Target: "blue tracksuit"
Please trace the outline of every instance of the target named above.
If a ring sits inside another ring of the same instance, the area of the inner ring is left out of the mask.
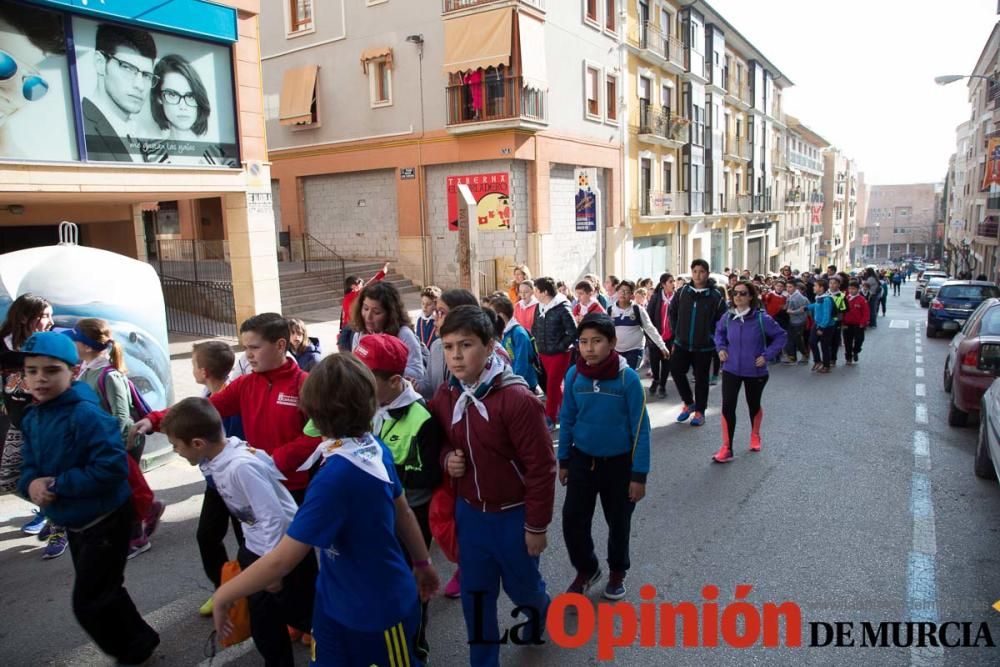
[[[501,343],[511,359],[513,372],[524,379],[530,389],[534,391],[538,384],[537,373],[533,364],[533,360],[537,360],[537,353],[528,333],[518,322],[512,320],[513,324],[505,331]]]

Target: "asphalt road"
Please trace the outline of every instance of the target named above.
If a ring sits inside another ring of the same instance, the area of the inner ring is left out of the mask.
[[[719,389],[712,388],[707,424],[702,429],[672,422],[680,404],[672,387],[669,398],[649,404],[653,426],[653,463],[646,496],[635,512],[627,602],[639,605],[642,584],[655,586],[657,603],[691,601],[704,612],[703,586],[717,585],[720,616],[733,599],[738,585],[753,586],[745,600],[759,611],[765,603],[794,602],[802,610],[802,648],[657,648],[626,647],[615,651],[615,663],[634,665],[997,665],[1000,651],[982,647],[916,651],[906,648],[810,647],[810,623],[855,622],[853,638],[860,645],[863,622],[905,622],[909,619],[972,622],[974,638],[981,622],[988,622],[994,641],[1000,642],[1000,615],[990,607],[998,598],[1000,487],[972,475],[975,430],[946,426],[947,397],[939,379],[948,340],[923,338],[924,311],[915,303],[912,283],[889,302],[889,315],[868,337],[857,368],[838,367],[829,376],[815,376],[805,367],[774,366],[764,399],[763,453],[750,455],[745,407],[740,407],[735,461],[722,467],[708,461],[720,442]],[[200,567],[194,536],[203,483],[196,470],[176,460],[150,474],[150,481],[169,506],[153,549],[128,564],[127,585],[141,611],[161,633],[162,645],[149,665],[201,665],[211,624],[196,613],[211,591]],[[48,563],[40,560],[41,543],[16,532],[28,513],[23,501],[0,497],[0,665],[111,665],[92,647],[73,619],[68,599],[73,577],[69,556]],[[434,665],[466,665],[467,649],[459,602],[437,597],[431,604],[429,632]],[[503,664],[553,666],[598,664],[596,641],[575,649],[559,648],[551,640],[541,647],[503,647]],[[557,490],[556,515],[541,568],[553,594],[563,591],[573,577],[561,536],[562,489]],[[249,642],[217,655],[214,665],[258,665],[262,663]],[[600,518],[595,520],[595,542],[602,545],[606,534]],[[445,580],[452,569],[438,553],[435,559]],[[296,652],[300,665],[308,662],[305,647]],[[576,620],[570,617],[566,628],[575,633]],[[502,615],[512,607],[504,597]]]

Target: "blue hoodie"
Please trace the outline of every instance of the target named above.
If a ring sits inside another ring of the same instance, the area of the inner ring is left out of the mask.
[[[306,372],[310,372],[315,365],[319,363],[322,358],[322,353],[319,339],[314,337],[309,337],[304,343],[302,351],[300,352],[291,351],[297,363],[301,369]]]
[[[56,500],[43,510],[54,524],[71,528],[82,528],[120,507],[132,495],[128,482],[128,465],[124,445],[117,420],[101,408],[98,395],[83,382],[75,381],[66,392],[47,402],[30,406],[26,412],[22,424],[24,439],[22,450],[23,462],[18,487],[19,494],[27,498],[29,484],[38,477],[54,477]]]
[[[807,310],[811,313],[818,329],[824,329],[834,325],[834,297],[826,292],[821,295],[817,295],[815,302],[807,306]]]
[[[537,373],[533,364],[533,360],[537,359],[537,352],[526,329],[513,319],[507,325],[502,338],[502,344],[511,360],[513,373],[523,378],[533,392],[538,384]]]
[[[559,467],[566,467],[573,446],[594,457],[612,457],[632,452],[632,481],[645,483],[650,467],[650,423],[645,402],[645,392],[638,374],[620,357],[619,374],[612,380],[591,380],[580,374],[575,366],[570,368],[564,382],[566,389],[560,414],[560,435],[558,453]]]
[[[761,309],[751,308],[749,312],[741,319],[732,308],[718,321],[714,338],[716,348],[720,351],[727,351],[728,358],[722,365],[723,371],[742,377],[759,377],[768,375],[768,366],[756,367],[756,359],[762,355],[768,360],[776,358],[784,347],[787,340],[787,334],[776,321]]]

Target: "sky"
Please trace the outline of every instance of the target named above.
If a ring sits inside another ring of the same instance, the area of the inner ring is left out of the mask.
[[[856,161],[868,184],[896,184],[943,181],[956,143],[955,127],[970,116],[967,79],[942,87],[933,82],[938,74],[971,74],[997,19],[998,0],[951,0],[943,4],[919,0],[707,0],[713,7],[795,85],[783,93],[783,108]]]

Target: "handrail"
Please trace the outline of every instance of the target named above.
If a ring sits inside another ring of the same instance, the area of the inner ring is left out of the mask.
[[[330,253],[333,257],[332,261],[339,263],[340,267],[340,274],[342,280],[346,278],[346,263],[345,258],[321,241],[308,233],[302,234],[303,250],[303,258],[304,272],[309,273],[309,243],[311,242]],[[339,287],[335,284],[334,287]]]

